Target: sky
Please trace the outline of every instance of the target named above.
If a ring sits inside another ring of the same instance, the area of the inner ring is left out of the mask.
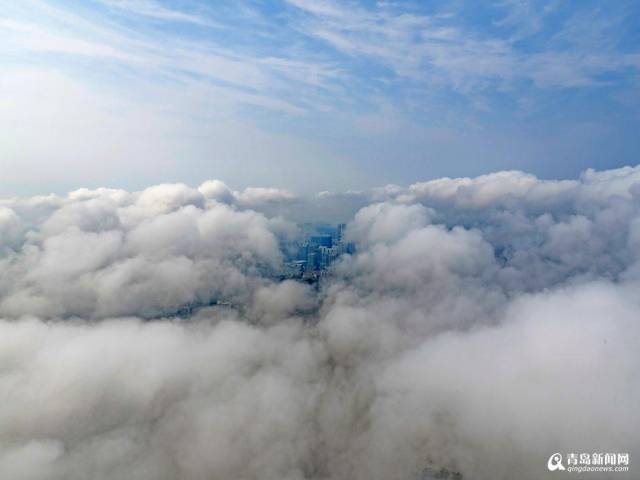
[[[640,117],[640,3],[632,1],[498,1],[494,2],[250,0],[203,2],[184,0],[46,0],[0,0],[0,196],[25,195],[107,186],[132,190],[167,181],[198,185],[208,179],[220,179],[232,187],[263,186],[283,188],[299,194],[363,189],[388,184],[405,185],[444,176],[475,176],[499,170],[521,170],[545,178],[574,178],[587,168],[607,169],[636,164],[640,147],[637,128]]]

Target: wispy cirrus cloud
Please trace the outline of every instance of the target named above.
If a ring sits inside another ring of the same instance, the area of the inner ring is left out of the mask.
[[[186,13],[182,11],[164,7],[156,2],[149,0],[98,0],[103,4],[113,9],[119,10],[123,12],[148,17],[159,20],[175,22],[182,22],[191,23],[204,26],[216,26],[217,24],[204,16],[195,14]]]
[[[28,51],[58,53],[88,57],[102,57],[124,62],[139,63],[144,59],[115,45],[97,40],[90,40],[73,33],[66,33],[32,23],[21,22],[8,19],[0,19],[0,29],[6,42],[4,50],[19,49]]]
[[[519,43],[525,38],[536,34],[542,27],[545,15],[552,7],[539,8],[528,2],[505,2],[499,5],[502,14],[493,24],[498,28],[490,33],[462,23],[459,16],[436,11],[425,14],[408,13],[393,4],[381,4],[376,8],[325,1],[317,3],[304,0],[287,0],[289,4],[307,14],[308,18],[301,28],[305,34],[318,38],[337,50],[354,58],[368,58],[390,69],[396,77],[417,81],[431,86],[440,85],[454,88],[464,93],[475,93],[479,90],[512,87],[513,82],[524,80],[531,81],[539,88],[584,86],[597,84],[599,76],[627,68],[638,69],[637,53],[615,52],[616,46],[607,30],[618,24],[617,20],[592,14],[587,17],[577,14],[567,19],[558,31],[532,51],[525,51]],[[590,41],[581,31],[586,30],[593,36],[598,33],[609,41]]]
[[[230,49],[215,41],[202,41],[171,34],[164,38],[156,38],[152,31],[132,31],[128,26],[110,23],[92,16],[84,17],[41,3],[34,3],[28,20],[0,19],[0,34],[5,40],[4,51],[15,55],[19,52],[35,52],[107,60],[131,69],[135,75],[171,79],[184,85],[209,84],[206,88],[216,91],[225,102],[236,101],[238,105],[253,105],[291,114],[301,113],[315,102],[310,98],[302,98],[298,95],[287,98],[283,94],[294,84],[309,84],[315,87],[328,88],[338,71],[335,67],[302,59],[272,56],[258,56],[251,52]],[[107,1],[108,5],[129,14],[151,16],[165,21],[182,20],[208,24],[207,19],[164,8],[152,2],[117,2]],[[57,67],[77,76],[72,67],[65,68],[61,65]],[[113,85],[120,83],[120,78],[111,78]]]

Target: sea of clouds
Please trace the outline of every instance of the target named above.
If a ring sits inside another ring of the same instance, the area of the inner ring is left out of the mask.
[[[566,475],[547,471],[547,459],[554,452],[629,452],[631,472],[610,474],[610,478],[637,478],[640,464],[640,167],[584,172],[578,180],[546,181],[521,172],[500,172],[476,178],[446,179],[337,195],[325,192],[314,199],[301,199],[279,189],[251,188],[238,192],[215,180],[194,189],[182,184],[158,185],[139,192],[105,189],[81,189],[66,195],[0,199],[0,478],[14,480],[65,479],[180,480],[239,479],[411,480],[441,475],[468,480],[535,479]],[[341,258],[318,288],[299,282],[274,280],[283,262],[282,248],[296,238],[299,228],[289,220],[304,211],[350,215],[347,234],[357,247],[357,254]],[[208,307],[212,300],[224,300],[230,307]]]

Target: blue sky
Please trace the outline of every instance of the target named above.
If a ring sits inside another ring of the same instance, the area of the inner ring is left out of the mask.
[[[249,185],[282,187],[298,192],[358,189],[390,183],[405,184],[441,176],[471,176],[503,169],[525,170],[542,177],[573,177],[588,167],[603,169],[638,163],[640,106],[640,3],[632,1],[400,1],[246,0],[228,1],[92,0],[80,1],[0,0],[0,195],[60,192],[83,186],[111,186],[135,189],[154,183],[181,181],[193,184],[216,177],[237,188]]]

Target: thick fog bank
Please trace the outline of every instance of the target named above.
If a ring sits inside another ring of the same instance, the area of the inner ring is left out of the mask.
[[[629,452],[629,473],[579,474],[589,478],[637,478],[640,467],[640,353],[640,167],[603,172],[587,171],[576,181],[543,181],[520,172],[502,172],[473,179],[440,179],[403,188],[394,186],[341,196],[324,193],[316,200],[304,200],[277,189],[255,188],[236,193],[217,180],[192,188],[182,185],[159,185],[137,193],[106,189],[76,191],[64,196],[0,199],[0,477],[19,480],[56,479],[313,479],[410,480],[444,469],[465,479],[541,479],[570,475],[546,470],[552,452]],[[316,209],[329,200],[334,211],[344,199],[345,212],[358,203],[364,205],[348,224],[347,235],[357,245],[357,255],[343,257],[317,289],[300,282],[275,280],[282,261],[282,247],[298,235],[297,227],[286,218],[287,209],[311,201]],[[217,299],[233,306],[209,307]]]

